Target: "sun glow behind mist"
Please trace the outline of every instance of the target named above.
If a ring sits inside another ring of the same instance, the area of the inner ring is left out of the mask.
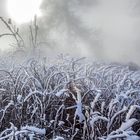
[[[11,18],[16,22],[20,24],[25,23],[31,21],[34,17],[34,15],[37,15],[38,17],[42,15],[41,14],[40,7],[42,0],[8,0],[7,7],[8,12]]]

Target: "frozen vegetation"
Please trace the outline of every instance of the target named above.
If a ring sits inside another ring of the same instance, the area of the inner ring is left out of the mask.
[[[60,55],[56,58],[53,58],[55,52],[51,52],[52,57],[41,57],[45,54],[39,51],[44,51],[40,46],[40,42],[38,39],[38,28],[36,16],[34,21],[30,26],[30,32],[26,34],[29,35],[29,42],[25,41],[20,34],[19,29],[11,23],[1,17],[0,19],[9,31],[8,33],[1,34],[0,37],[6,36],[10,36],[14,38],[16,42],[11,46],[15,47],[15,51],[6,57],[6,54],[0,58],[0,140],[140,140],[140,68],[134,64],[129,64],[125,65],[116,63],[105,63],[93,62],[85,58],[78,58]],[[81,28],[79,29],[76,25],[77,32],[81,34]],[[88,37],[85,34],[83,38]],[[25,59],[24,61],[25,56],[30,56]]]
[[[56,58],[52,58],[51,62],[44,58],[39,60],[31,59],[19,65],[1,59],[0,72],[0,140],[45,140],[49,139],[60,140],[140,140],[140,71],[138,67],[134,65],[123,65],[115,63],[108,64],[91,62],[84,58],[72,58],[61,55]]]

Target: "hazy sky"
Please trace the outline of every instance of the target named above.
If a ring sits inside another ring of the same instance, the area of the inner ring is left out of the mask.
[[[40,31],[46,31],[46,35],[48,40],[53,40],[52,42],[57,46],[56,48],[62,51],[70,51],[73,53],[78,53],[81,55],[91,56],[95,56],[99,59],[104,60],[121,61],[128,62],[132,61],[138,63],[139,63],[140,55],[139,56],[140,50],[140,1],[138,0],[72,0],[68,2],[67,0],[44,0],[42,7],[43,16],[40,22],[41,26]],[[6,0],[0,0],[0,16],[7,16],[6,9]],[[2,44],[0,38],[0,45]]]
[[[6,7],[6,4],[7,0],[0,0],[0,16],[3,17],[7,17],[8,15]],[[6,38],[0,38],[0,50],[5,50],[5,48],[8,49],[6,48],[10,48],[9,43],[11,42]],[[5,30],[4,26],[2,22],[0,22],[0,33],[4,33],[5,31]]]
[[[0,16],[6,16],[7,14],[6,8],[6,4],[7,0],[0,0]]]

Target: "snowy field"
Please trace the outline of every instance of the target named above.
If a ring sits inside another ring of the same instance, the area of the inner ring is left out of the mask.
[[[8,63],[1,60],[0,71],[0,140],[55,140],[140,140],[140,72],[139,67],[132,65],[123,65],[115,63],[107,64],[90,62],[84,58],[72,58],[61,55],[51,62],[46,59],[39,60],[31,59],[19,65],[15,65],[11,62]]]

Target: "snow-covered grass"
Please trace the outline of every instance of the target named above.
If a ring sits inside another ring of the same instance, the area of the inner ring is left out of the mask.
[[[9,66],[9,70],[5,69],[2,64],[0,71],[0,140],[8,140],[6,139],[17,140],[37,139],[39,140],[50,139],[59,140],[63,139],[80,140],[80,139],[87,140],[140,140],[140,70],[125,65],[110,63],[112,64],[91,63],[83,59],[79,59],[60,56],[53,64],[46,61],[38,61],[33,59],[22,65],[15,65]]]

